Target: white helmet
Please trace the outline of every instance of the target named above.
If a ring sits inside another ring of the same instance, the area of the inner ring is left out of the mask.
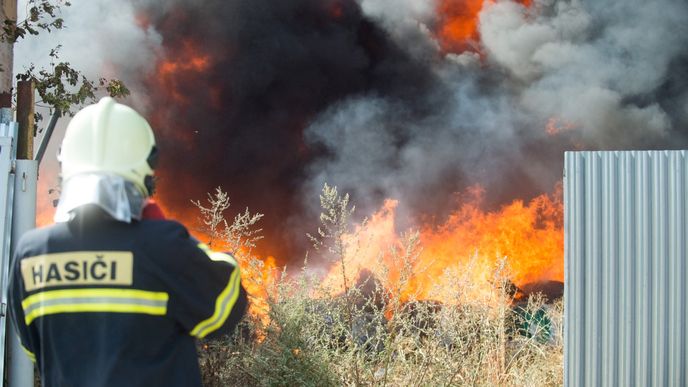
[[[62,177],[65,181],[76,175],[87,173],[102,173],[118,175],[135,184],[144,196],[150,196],[153,192],[153,170],[157,155],[154,135],[147,121],[132,108],[115,102],[111,97],[104,97],[98,103],[87,106],[78,112],[71,120],[67,128],[58,158],[61,163]]]

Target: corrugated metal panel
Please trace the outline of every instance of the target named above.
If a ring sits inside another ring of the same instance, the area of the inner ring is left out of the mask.
[[[566,152],[565,157],[564,185],[565,221],[565,339],[564,380],[566,386],[688,386],[688,255],[688,151],[625,151],[621,152]]]
[[[0,123],[0,302],[0,375],[4,375],[5,369],[5,353],[7,333],[11,331],[7,322],[7,312],[8,297],[7,286],[9,275],[9,269],[11,257],[10,251],[12,216],[14,192],[14,174],[11,173],[12,165],[16,155],[16,148],[13,144],[16,137],[17,129],[17,123],[12,123],[8,124]],[[4,385],[1,380],[0,385]]]

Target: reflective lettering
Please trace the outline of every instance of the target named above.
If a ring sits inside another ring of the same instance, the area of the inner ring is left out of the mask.
[[[33,280],[33,284],[35,285],[43,282],[43,266],[41,265],[36,265],[31,267],[32,276]],[[39,270],[37,272],[36,268],[37,269]]]
[[[72,281],[78,280],[80,276],[80,273],[78,269],[78,262],[74,261],[70,261],[65,264],[65,270],[67,273],[64,277],[65,280]]]
[[[32,257],[22,258],[20,265],[21,272],[26,290],[31,291],[47,287],[63,286],[98,285],[115,285],[130,286],[133,282],[133,253],[126,251],[81,251],[79,252],[70,252],[47,254]]]
[[[90,269],[91,277],[96,280],[101,280],[105,278],[107,274],[106,272],[107,270],[107,265],[105,262],[101,261],[97,261],[92,264]],[[102,268],[103,270],[98,273],[96,272],[96,268],[97,266]]]
[[[51,263],[49,267],[45,282],[47,283],[53,281],[62,281],[62,278],[58,268],[57,264],[53,263]]]

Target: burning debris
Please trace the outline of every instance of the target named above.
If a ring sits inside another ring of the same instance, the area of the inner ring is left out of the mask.
[[[519,291],[522,296],[518,298],[525,301],[532,295],[541,294],[545,301],[550,303],[562,298],[564,293],[564,282],[548,280],[539,282],[525,284]]]
[[[420,347],[428,342],[439,344],[447,350],[470,350],[486,341],[496,341],[492,336],[503,334],[504,345],[518,347],[525,340],[533,340],[542,345],[559,345],[560,334],[554,331],[560,328],[555,318],[561,314],[562,295],[545,294],[542,290],[557,294],[560,283],[530,284],[527,291],[517,288],[507,278],[498,278],[500,284],[492,283],[488,288],[498,295],[487,304],[482,304],[473,296],[458,304],[425,299],[400,301],[399,295],[387,291],[382,281],[369,271],[362,270],[348,292],[332,297],[317,298],[315,306],[308,311],[321,321],[319,334],[329,338],[331,347],[360,351],[371,356],[384,352],[392,339],[409,340]],[[457,286],[463,291],[470,290],[466,287],[471,280]],[[413,356],[412,350],[395,356]],[[483,319],[491,322],[486,325]]]

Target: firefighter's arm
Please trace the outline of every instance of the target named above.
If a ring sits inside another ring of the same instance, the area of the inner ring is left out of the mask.
[[[173,294],[170,299],[170,311],[189,334],[199,338],[232,333],[245,313],[247,305],[247,298],[246,293],[241,283],[241,275],[239,267],[234,258],[228,254],[214,252],[190,238],[183,246],[183,251],[177,251],[180,267]]]
[[[228,264],[232,267],[228,282],[220,294],[214,299],[215,302],[213,315],[196,324],[190,333],[194,336],[201,338],[208,336],[218,336],[232,333],[244,315],[247,307],[247,295],[241,283],[241,277],[239,265],[231,254],[216,252],[209,249],[207,245],[200,243],[197,247],[204,252],[207,257],[213,262],[213,266],[225,266]]]
[[[19,337],[21,347],[32,362],[36,363],[36,350],[34,347],[30,329],[25,322],[25,316],[22,304],[24,291],[23,284],[19,268],[19,264],[15,256],[13,268],[10,273],[10,277],[8,290],[9,306],[9,311],[11,324]]]

